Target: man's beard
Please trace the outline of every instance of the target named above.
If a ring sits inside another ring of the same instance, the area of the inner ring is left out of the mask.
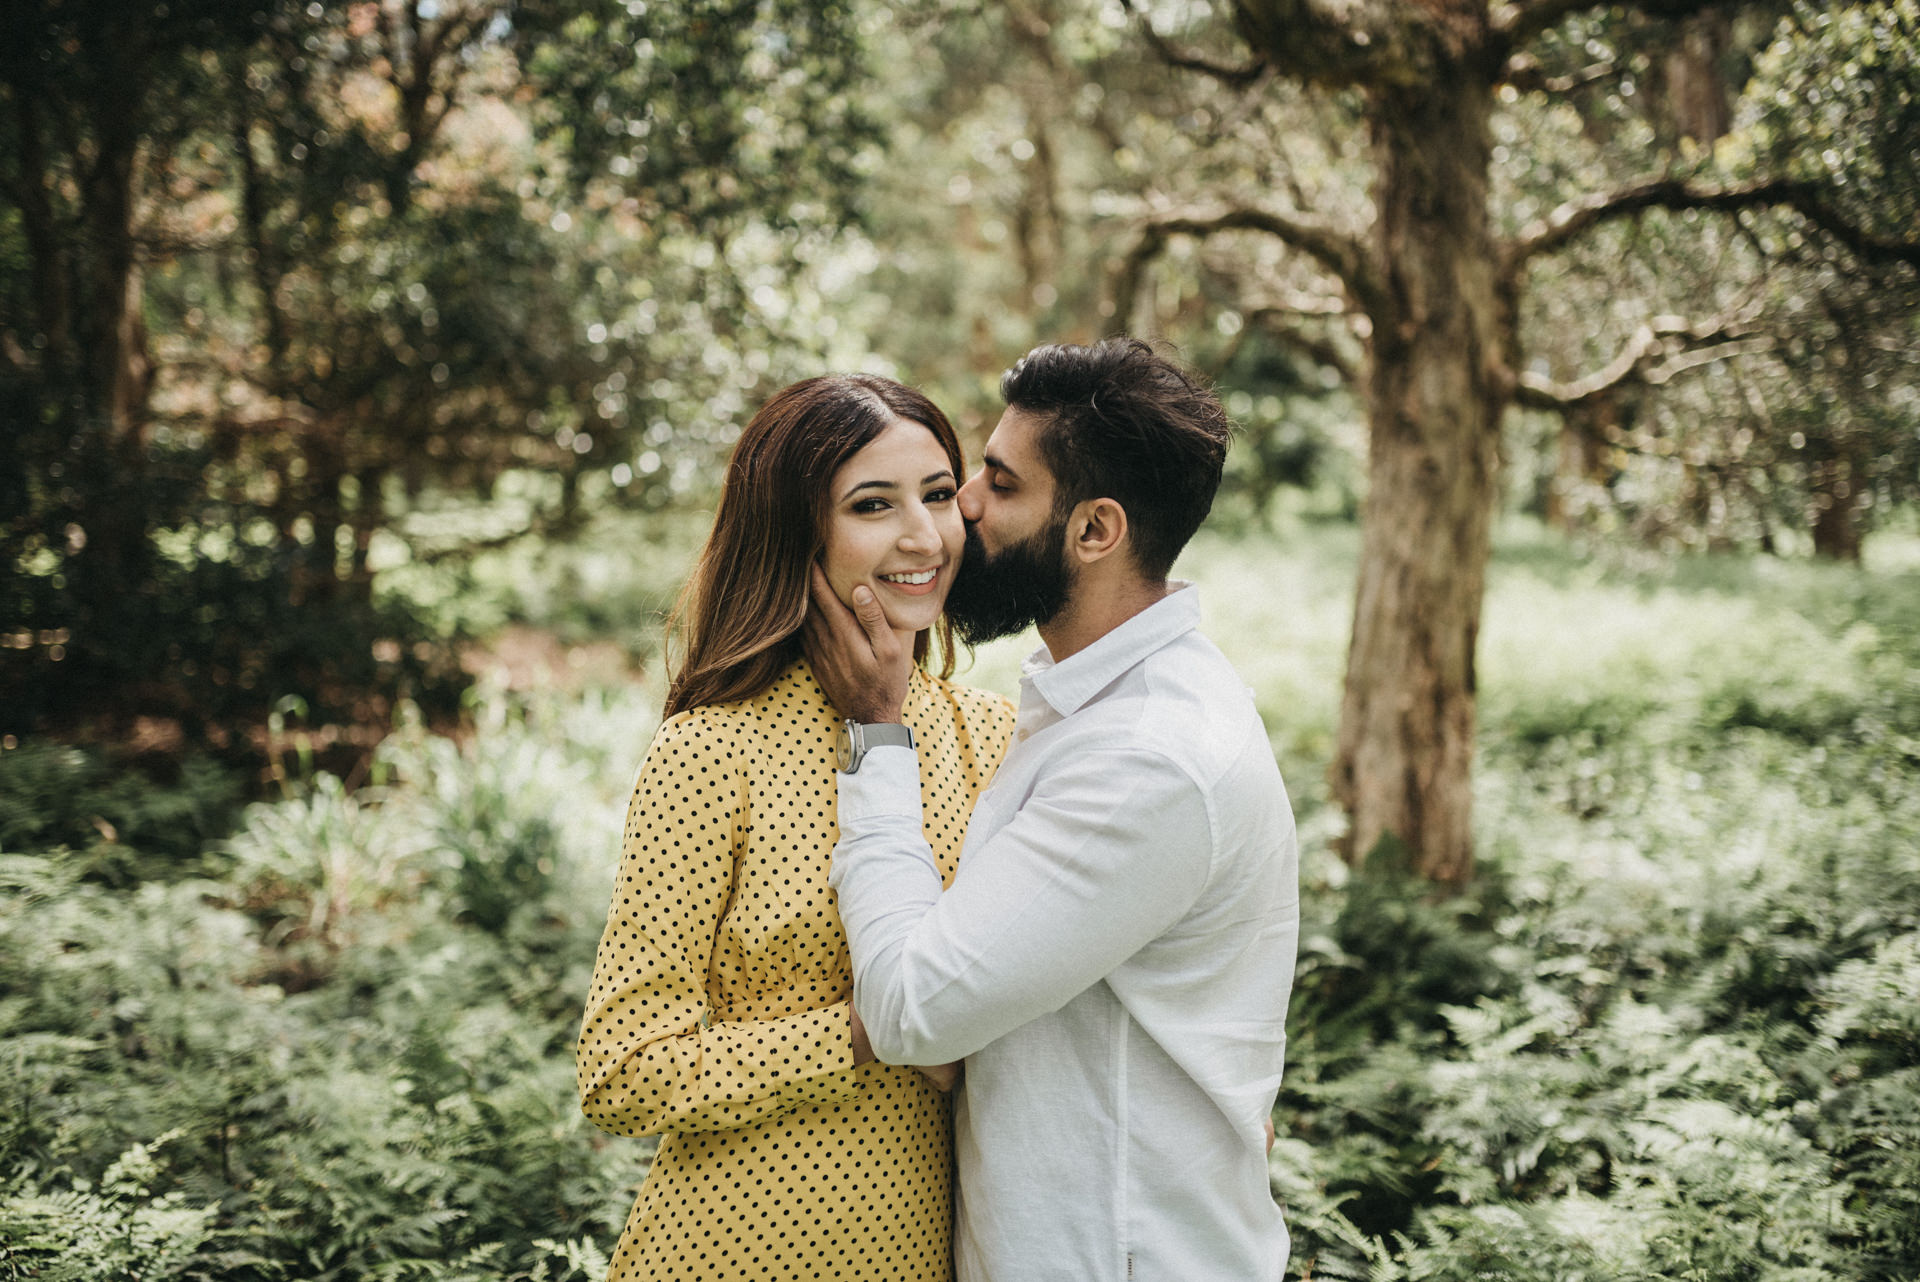
[[[989,557],[973,523],[966,526],[963,561],[944,606],[955,632],[968,644],[977,644],[1014,634],[1033,624],[1045,624],[1058,615],[1068,602],[1072,584],[1064,555],[1068,522],[1053,520],[1027,538]]]

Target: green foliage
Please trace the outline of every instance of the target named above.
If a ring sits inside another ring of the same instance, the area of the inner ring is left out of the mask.
[[[572,1042],[604,911],[606,879],[625,785],[653,720],[639,699],[603,696],[543,713],[492,701],[476,708],[482,730],[466,750],[412,728],[389,741],[377,770],[388,782],[352,794],[322,773],[286,802],[253,807],[212,866],[221,876],[113,889],[85,879],[75,861],[52,851],[0,856],[0,1074],[0,1222],[8,1226],[7,1277],[124,1276],[255,1278],[598,1278],[648,1156],[647,1145],[608,1142],[585,1124],[573,1102]],[[524,858],[538,875],[499,883]]]
[[[1295,522],[1274,538],[1203,538],[1182,566],[1208,593],[1209,627],[1255,687],[1300,811],[1306,860],[1303,939],[1271,1176],[1294,1233],[1293,1276],[1358,1279],[1906,1279],[1920,1260],[1920,666],[1913,574],[1722,558],[1657,565],[1588,560],[1524,527],[1506,531],[1489,589],[1478,813],[1486,866],[1467,894],[1440,900],[1398,868],[1390,845],[1353,872],[1326,849],[1336,822],[1314,777],[1333,730],[1354,531]],[[357,791],[322,773],[290,781],[287,799],[247,810],[230,838],[183,866],[164,818],[203,803],[117,774],[96,758],[35,747],[0,758],[8,850],[0,864],[0,1277],[78,1277],[598,1278],[651,1150],[591,1132],[573,1105],[571,1046],[603,913],[622,800],[658,702],[646,688],[518,702],[485,685],[457,742],[404,719]],[[551,605],[516,562],[482,563],[495,609],[530,619]],[[174,870],[139,883],[106,877],[94,812],[124,827],[125,867]],[[968,680],[1007,687],[1024,642],[985,646]]]
[[[1275,1158],[1277,1193],[1295,1207],[1295,1271],[1317,1277],[1910,1278],[1920,1266],[1914,1140],[1920,1124],[1920,1063],[1912,995],[1920,977],[1920,668],[1911,579],[1726,559],[1651,570],[1578,562],[1549,544],[1510,541],[1490,584],[1478,822],[1489,857],[1465,903],[1429,902],[1425,888],[1376,867],[1354,875],[1327,864],[1311,879],[1287,1077],[1276,1119],[1293,1143]]]
[[[97,874],[121,879],[154,871],[156,865],[187,870],[210,842],[228,830],[239,805],[243,786],[234,773],[203,757],[156,764],[164,774],[157,779],[134,764],[113,761],[95,749],[31,742],[0,754],[0,851],[45,850],[68,846]]]
[[[1733,318],[1763,337],[1722,348],[1719,359],[1677,360],[1568,413],[1520,419],[1512,435],[1521,502],[1592,534],[1630,533],[1660,548],[1755,546],[1771,551],[1857,558],[1862,534],[1889,521],[1915,494],[1916,316],[1920,316],[1920,277],[1911,260],[1871,248],[1911,236],[1920,178],[1910,143],[1920,94],[1920,11],[1908,0],[1857,4],[1754,4],[1672,19],[1616,8],[1577,14],[1543,39],[1538,55],[1551,73],[1579,79],[1584,68],[1611,69],[1568,93],[1523,95],[1494,121],[1504,155],[1496,168],[1511,233],[1565,199],[1568,179],[1619,189],[1657,174],[1725,188],[1783,178],[1808,184],[1860,232],[1845,250],[1795,211],[1757,208],[1728,221],[1696,211],[1650,214],[1603,229],[1533,269],[1524,330],[1541,363],[1573,377],[1605,367],[1650,317]],[[1725,109],[1716,129],[1682,138],[1673,117],[1704,102]]]
[[[208,1237],[217,1206],[186,1207],[179,1191],[153,1196],[151,1187],[161,1172],[147,1145],[135,1143],[106,1169],[97,1187],[81,1179],[66,1191],[8,1196],[0,1209],[0,1275],[8,1279],[34,1278],[49,1282],[86,1282],[107,1276],[164,1279],[186,1276],[186,1267]],[[177,1137],[170,1134],[155,1139],[155,1148]]]
[[[867,245],[845,231],[879,155],[861,27],[846,4],[451,3],[402,7],[221,0],[134,7],[89,2],[22,13],[0,58],[1,298],[0,433],[0,730],[124,739],[137,717],[164,722],[192,748],[255,758],[253,731],[282,696],[300,698],[343,772],[407,701],[446,718],[467,678],[452,652],[467,636],[406,585],[457,573],[474,551],[531,536],[579,534],[597,506],[655,511],[696,502],[748,409],[772,388],[863,350],[827,341]]]

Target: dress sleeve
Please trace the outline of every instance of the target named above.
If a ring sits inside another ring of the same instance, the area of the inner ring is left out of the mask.
[[[629,804],[621,863],[577,1048],[577,1076],[583,1111],[599,1128],[625,1135],[724,1130],[747,1126],[803,1104],[850,1098],[859,1092],[853,1063],[848,1002],[780,1018],[735,1022],[713,1022],[709,972],[721,923],[733,896],[736,862],[747,826],[746,756],[738,732],[703,709],[663,724],[648,753]]]

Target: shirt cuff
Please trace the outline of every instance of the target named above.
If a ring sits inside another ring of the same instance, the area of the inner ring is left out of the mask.
[[[838,817],[843,830],[848,823],[883,816],[909,817],[918,828],[922,822],[922,806],[917,755],[914,750],[901,745],[881,745],[868,750],[855,773],[838,773]]]

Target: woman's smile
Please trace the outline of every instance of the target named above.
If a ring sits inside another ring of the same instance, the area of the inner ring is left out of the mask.
[[[939,584],[939,567],[919,571],[889,573],[876,576],[881,584],[909,595],[920,596],[933,592]]]
[[[896,420],[838,468],[830,485],[831,505],[823,524],[821,561],[834,595],[851,607],[854,587],[864,583],[874,591],[890,625],[897,633],[913,634],[931,627],[938,621],[964,548],[964,526],[956,499],[958,483],[943,445],[925,425],[903,418]]]

